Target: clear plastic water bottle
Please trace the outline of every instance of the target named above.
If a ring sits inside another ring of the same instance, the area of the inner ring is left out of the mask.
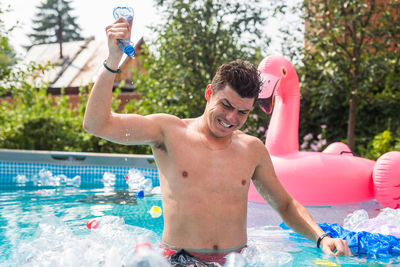
[[[142,237],[137,241],[134,254],[129,257],[126,261],[124,265],[126,267],[166,267],[170,266],[165,257],[164,257],[157,251],[153,250],[152,245],[149,241]]]
[[[227,261],[226,262],[223,266],[224,267],[245,267],[246,265],[246,261],[244,257],[240,254],[235,252],[232,252],[226,256]]]
[[[133,8],[129,7],[122,6],[118,6],[114,8],[113,13],[114,19],[118,19],[122,17],[123,18],[131,24],[133,20],[134,15],[134,11]],[[118,43],[121,50],[124,53],[130,57],[132,57],[135,55],[135,51],[133,43],[129,40],[118,39]]]

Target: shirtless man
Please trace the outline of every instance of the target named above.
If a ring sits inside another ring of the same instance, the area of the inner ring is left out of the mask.
[[[265,146],[258,138],[247,135],[240,131],[255,103],[261,84],[257,69],[249,63],[239,60],[220,66],[211,84],[206,87],[205,92],[206,106],[203,115],[197,118],[183,119],[168,114],[155,114],[144,116],[133,114],[118,114],[111,112],[111,102],[112,88],[116,74],[104,68],[96,81],[89,98],[83,124],[84,129],[93,134],[113,142],[128,145],[147,144],[151,146],[158,169],[163,203],[165,224],[162,239],[168,252],[182,249],[203,258],[210,254],[223,255],[232,251],[237,251],[246,246],[247,241],[246,226],[248,191],[251,180],[265,199],[280,215],[287,225],[300,234],[315,242],[325,234],[315,222],[303,206],[290,196],[280,183],[275,174],[271,159]],[[116,39],[129,39],[131,29],[128,23],[121,19],[106,28],[108,40],[109,54],[105,62],[108,69],[116,70],[122,56]],[[326,253],[332,255],[352,255],[345,241],[325,236],[320,241],[320,248]]]

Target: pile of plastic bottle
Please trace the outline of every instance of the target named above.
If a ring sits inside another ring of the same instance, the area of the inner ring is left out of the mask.
[[[14,180],[18,186],[24,186],[28,185],[39,186],[53,186],[51,187],[68,186],[79,187],[81,183],[81,177],[78,175],[72,178],[69,178],[63,174],[59,175],[53,175],[51,171],[45,169],[39,170],[39,174],[33,176],[33,177],[29,178],[24,175],[17,175]]]
[[[17,266],[125,266],[169,266],[166,259],[162,256],[159,246],[160,238],[153,232],[143,228],[127,225],[122,218],[115,216],[107,216],[95,218],[95,227],[89,230],[91,232],[86,235],[75,235],[73,231],[59,218],[55,216],[49,216],[44,218],[39,225],[34,239],[20,244],[12,257]]]
[[[380,212],[375,218],[369,218],[367,211],[363,209],[357,210],[350,214],[345,218],[343,227],[351,231],[357,232],[364,231],[372,233],[378,233],[386,235],[392,235],[400,239],[400,209],[383,208]]]

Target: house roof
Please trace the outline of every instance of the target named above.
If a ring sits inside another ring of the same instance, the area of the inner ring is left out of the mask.
[[[25,63],[33,62],[44,65],[48,63],[55,64],[55,67],[40,76],[44,81],[49,83],[49,88],[65,88],[86,86],[94,82],[102,65],[108,54],[108,50],[106,41],[98,41],[92,38],[86,40],[63,43],[63,59],[59,58],[59,43],[35,45],[29,50],[24,60]],[[138,67],[136,58],[133,59],[128,57],[121,61],[121,69],[126,73],[129,68],[125,67],[131,65]],[[134,47],[139,52],[141,46],[144,42],[142,37]],[[119,77],[127,77],[129,73],[123,75]]]

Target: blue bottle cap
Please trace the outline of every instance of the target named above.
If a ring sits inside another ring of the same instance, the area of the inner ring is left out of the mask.
[[[145,191],[141,190],[140,191],[135,193],[135,196],[138,198],[143,198],[144,196],[144,192]]]
[[[133,46],[131,45],[125,47],[123,52],[129,56],[129,57],[133,57],[135,54],[135,50]]]

